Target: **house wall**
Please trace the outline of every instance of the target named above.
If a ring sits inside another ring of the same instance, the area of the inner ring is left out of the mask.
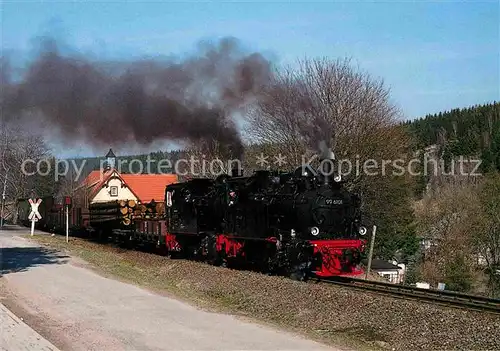
[[[385,270],[387,271],[381,270],[377,270],[376,273],[388,280],[390,283],[397,284],[403,282],[404,278],[404,271],[405,270],[402,269],[398,270]]]
[[[107,183],[108,187],[104,187],[98,191],[96,195],[91,201],[90,203],[102,202],[106,202],[116,200],[133,200],[137,201],[138,199],[133,194],[128,187],[122,187],[122,183],[120,179],[112,177]],[[112,187],[116,187],[117,195],[115,196],[111,195]]]

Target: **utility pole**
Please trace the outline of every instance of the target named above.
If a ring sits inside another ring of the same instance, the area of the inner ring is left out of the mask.
[[[9,167],[6,167],[5,159],[7,146],[8,142],[7,141],[7,137],[6,122],[3,114],[2,113],[1,124],[1,132],[2,144],[1,149],[2,147],[1,159],[3,168],[5,171],[5,176],[3,190],[2,195],[2,199],[0,221],[0,229],[3,229],[4,221],[4,213],[6,194],[7,177],[8,175]]]
[[[371,239],[369,255],[368,260],[368,264],[365,277],[365,280],[368,279],[368,275],[370,271],[371,268],[372,258],[374,246],[375,237],[376,233],[376,228],[378,228],[374,225]]]
[[[69,240],[69,205],[67,204],[65,205],[66,209],[66,241],[68,244]]]
[[[5,175],[3,190],[2,196],[1,215],[0,224],[0,228],[3,228],[4,220],[4,211],[6,195],[7,176],[7,172]]]

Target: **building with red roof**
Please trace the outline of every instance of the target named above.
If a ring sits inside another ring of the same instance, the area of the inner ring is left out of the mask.
[[[148,203],[154,200],[154,201],[159,202],[164,201],[165,193],[165,186],[179,181],[177,175],[173,174],[120,174],[125,183],[137,197],[140,202],[144,203]]]
[[[87,175],[78,188],[82,216],[84,225],[88,218],[89,210],[88,212],[89,205],[93,203],[114,201],[115,200],[133,200],[138,203],[148,203],[152,201],[160,202],[164,201],[165,191],[165,187],[170,184],[178,182],[178,176],[175,174],[126,174],[118,172],[114,167],[116,157],[111,149],[106,156],[107,160],[105,169],[99,170],[94,170]]]
[[[133,200],[137,202],[148,203],[153,200],[159,202],[164,200],[165,188],[168,185],[178,181],[178,176],[175,174],[129,174],[121,173],[114,168],[115,162],[115,156],[110,148],[107,157],[107,165],[105,169],[91,171],[81,184],[80,188],[85,190],[88,205],[89,204],[99,202],[106,202],[116,200]]]

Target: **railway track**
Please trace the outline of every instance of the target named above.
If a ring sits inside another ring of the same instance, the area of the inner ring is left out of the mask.
[[[365,280],[355,278],[340,277],[328,279],[318,279],[318,282],[335,285],[343,286],[356,289],[375,292],[400,298],[411,299],[416,299],[420,301],[448,306],[457,308],[481,311],[498,314],[500,314],[500,300],[479,296],[469,295],[455,292],[404,286],[381,282]]]

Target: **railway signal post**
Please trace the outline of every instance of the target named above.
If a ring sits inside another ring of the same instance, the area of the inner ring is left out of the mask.
[[[34,234],[34,230],[35,222],[41,219],[42,217],[38,211],[39,206],[42,201],[42,199],[35,200],[29,199],[29,202],[31,206],[31,211],[28,217],[29,220],[31,220],[31,236],[35,235]]]
[[[71,206],[71,197],[67,196],[64,199],[65,212],[66,222],[66,241],[68,244],[69,240],[69,210]]]
[[[1,216],[0,221],[0,228],[3,228],[4,222],[4,211],[6,195],[7,176],[7,174],[6,173],[4,180],[3,190],[2,197]]]
[[[371,267],[374,245],[376,230],[377,227],[374,224],[373,228],[371,240],[369,253],[368,262],[365,278],[365,280],[368,279],[368,275],[370,271]]]
[[[70,207],[66,206],[66,242],[69,242],[69,208]]]

